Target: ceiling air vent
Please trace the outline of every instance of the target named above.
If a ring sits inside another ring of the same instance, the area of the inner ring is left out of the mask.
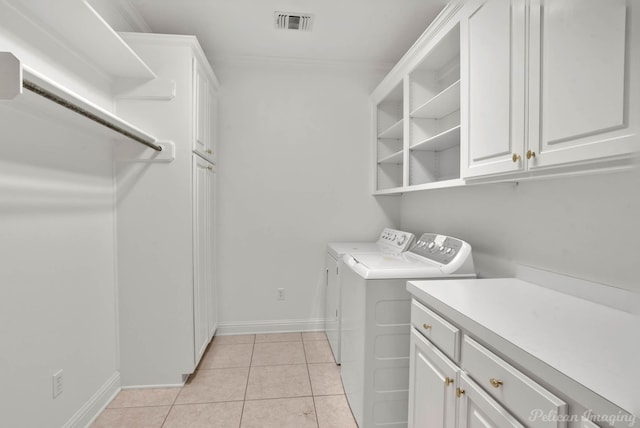
[[[276,29],[307,31],[311,31],[312,15],[308,14],[304,14],[291,12],[274,12]]]

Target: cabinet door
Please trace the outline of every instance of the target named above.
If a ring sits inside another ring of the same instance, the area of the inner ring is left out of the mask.
[[[340,364],[340,330],[339,319],[340,301],[338,277],[338,261],[331,256],[328,252],[325,257],[326,290],[325,299],[325,331],[333,353],[336,362]]]
[[[522,157],[524,151],[525,133],[525,4],[524,0],[474,0],[467,5],[467,11],[461,19],[461,174],[463,178],[523,170],[524,164]]]
[[[469,378],[464,372],[459,372],[458,383],[460,401],[458,409],[458,424],[459,428],[525,428],[519,422]]]
[[[455,410],[456,400],[455,392],[456,388],[455,381],[459,368],[418,332],[412,328],[411,335],[410,369],[409,386],[409,428],[433,427],[454,428],[456,416]]]
[[[208,90],[207,102],[208,106],[206,115],[207,129],[208,134],[207,139],[207,151],[208,157],[212,162],[216,162],[217,156],[218,126],[218,96],[212,84],[207,84]]]
[[[626,0],[533,0],[531,8],[531,30],[530,53],[531,59],[529,148],[537,154],[529,163],[529,169],[598,159],[619,157],[632,152],[634,135],[638,130],[638,102],[631,89],[632,79],[636,82],[630,61],[632,52],[638,52],[638,37],[631,38],[629,28],[631,7]]]
[[[209,241],[208,237],[209,227],[208,223],[209,211],[210,164],[196,155],[193,155],[193,222],[194,226],[193,235],[194,257],[193,290],[194,336],[195,365],[200,360],[209,341],[208,311],[211,294],[208,290],[209,286],[209,276],[207,272],[208,266]]]
[[[206,134],[207,132],[205,123],[206,115],[206,101],[207,97],[206,78],[204,77],[196,60],[193,60],[194,110],[194,145],[193,150],[198,153],[204,155],[206,154],[206,145],[207,141]]]
[[[216,237],[216,172],[214,166],[210,164],[207,170],[208,178],[207,204],[208,204],[206,221],[208,230],[206,234],[208,249],[206,259],[206,272],[208,276],[207,286],[208,300],[207,314],[208,326],[208,339],[210,340],[213,336],[217,327],[218,321],[218,296],[217,292]]]

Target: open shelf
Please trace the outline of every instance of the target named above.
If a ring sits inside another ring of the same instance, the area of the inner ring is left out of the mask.
[[[417,150],[442,151],[451,148],[460,144],[460,124],[454,127],[429,138],[423,140],[415,144],[410,147],[411,150]]]
[[[448,115],[455,111],[460,109],[460,80],[459,79],[409,114],[411,117],[435,119],[439,119]]]
[[[113,141],[134,141],[145,145],[159,152],[164,150],[155,137],[119,117],[113,113],[102,108],[26,66],[21,63],[12,53],[0,53],[0,67],[5,73],[0,92],[2,96],[2,105],[11,108],[24,111],[47,119],[64,126],[68,126],[92,135],[101,136]]]
[[[402,139],[403,135],[403,120],[401,119],[379,134],[378,137],[380,139]]]
[[[403,163],[403,158],[404,152],[405,151],[401,150],[399,151],[394,153],[379,160],[378,163],[381,164],[399,164]]]
[[[87,1],[66,0],[56,1],[28,0],[6,0],[7,4],[19,14],[25,17],[34,24],[34,27],[67,46],[87,59],[98,68],[114,78],[154,79],[156,75],[93,8]]]

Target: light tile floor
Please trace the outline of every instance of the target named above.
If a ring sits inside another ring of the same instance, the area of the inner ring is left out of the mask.
[[[272,428],[357,428],[346,399],[340,377],[340,368],[336,365],[324,332],[221,336],[215,337],[202,359],[196,372],[182,388],[122,390],[93,424],[92,428]]]

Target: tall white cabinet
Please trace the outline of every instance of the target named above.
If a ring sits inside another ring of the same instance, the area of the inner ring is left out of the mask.
[[[215,254],[216,165],[215,160],[217,80],[195,37],[167,35],[126,33],[121,36],[149,65],[159,77],[156,81],[138,86],[133,81],[132,88],[118,101],[117,108],[119,115],[136,119],[175,144],[175,160],[155,163],[144,152],[122,156],[116,155],[118,200],[117,204],[119,313],[121,377],[124,386],[180,384],[196,367],[215,332],[217,324],[217,308]]]

